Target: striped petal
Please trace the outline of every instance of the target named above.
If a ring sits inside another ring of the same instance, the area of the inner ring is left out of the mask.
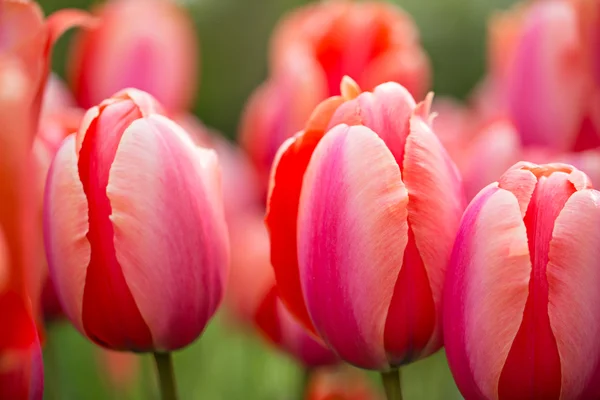
[[[422,263],[425,272],[419,276],[426,281],[420,285],[433,297],[434,308],[432,311],[423,300],[418,306],[422,306],[418,321],[427,318],[432,320],[433,331],[421,330],[419,334],[425,334],[426,338],[418,338],[424,347],[413,350],[426,356],[440,348],[442,340],[441,335],[441,321],[442,315],[441,304],[442,292],[446,269],[451,257],[452,249],[465,204],[461,178],[455,166],[428,124],[421,117],[413,116],[410,120],[410,134],[406,140],[406,148],[403,167],[403,176],[410,199],[408,206],[408,220],[415,239],[416,253],[421,260],[413,259],[412,263]],[[421,300],[427,297],[421,296]]]
[[[111,220],[114,227],[116,257],[122,267],[124,277],[142,316],[152,334],[155,350],[172,350],[187,345],[199,335],[221,301],[228,267],[229,244],[218,183],[216,156],[211,152],[198,152],[185,132],[177,125],[161,115],[152,115],[132,123],[122,136],[110,173],[107,194],[112,206]]]
[[[573,193],[556,219],[549,250],[549,259],[546,273],[548,281],[548,311],[550,322],[556,341],[561,362],[562,384],[561,399],[590,398],[598,398],[598,374],[600,370],[600,323],[598,319],[598,306],[600,302],[600,292],[597,287],[600,280],[600,267],[598,263],[600,256],[600,192],[588,189]],[[597,392],[583,395],[583,390],[591,383]]]
[[[298,269],[297,242],[297,219],[300,194],[304,175],[314,150],[323,136],[331,118],[337,108],[344,102],[344,98],[337,96],[323,101],[314,111],[307,123],[304,131],[285,141],[280,147],[273,163],[269,185],[269,190],[265,222],[268,228],[271,242],[271,259],[281,299],[291,313],[308,329],[314,332],[314,328],[306,309],[302,295]]]
[[[344,360],[361,367],[371,369],[386,369],[388,364],[384,343],[384,328],[396,280],[402,265],[402,259],[407,240],[407,208],[408,198],[397,163],[383,141],[367,127],[339,125],[327,133],[316,148],[304,178],[298,217],[298,255],[303,293],[312,320],[319,334]]]
[[[511,192],[498,188],[496,184],[491,184],[479,193],[471,203],[464,214],[455,244],[452,260],[449,267],[444,295],[444,338],[449,363],[458,386],[465,397],[471,399],[498,399],[498,385],[501,372],[512,344],[520,326],[528,295],[531,269],[526,230],[517,199]]]
[[[86,235],[89,229],[87,200],[79,176],[75,143],[75,135],[70,135],[63,143],[57,153],[49,171],[46,185],[44,219],[44,237],[49,269],[64,310],[76,327],[84,334],[82,319],[83,296],[88,266],[91,258],[91,247]]]

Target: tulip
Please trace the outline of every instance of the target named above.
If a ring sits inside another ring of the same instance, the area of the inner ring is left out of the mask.
[[[95,28],[81,33],[77,36],[71,49],[68,72],[70,83],[80,106],[85,108],[92,107],[119,90],[131,87],[146,91],[151,94],[171,113],[188,109],[197,90],[196,86],[198,66],[198,45],[194,28],[192,22],[184,10],[170,0],[110,0],[96,11],[99,21]]]
[[[269,259],[270,254],[269,239],[261,214],[256,212],[237,219],[230,227],[232,248],[238,249],[232,255],[231,274],[228,289],[228,308],[237,319],[246,325],[257,328],[266,339],[293,357],[307,369],[335,364],[338,360],[336,356],[308,333],[291,315],[281,301],[277,292],[275,278]]]
[[[317,108],[303,131],[283,144],[273,167],[266,220],[271,238],[271,258],[281,298],[291,312],[306,326],[318,334],[343,360],[362,368],[386,371],[432,354],[441,347],[441,298],[444,275],[463,207],[462,185],[457,170],[432,130],[428,113],[431,97],[417,105],[406,89],[394,82],[377,86],[374,91],[362,93],[356,84],[345,78],[342,83],[342,95],[328,99]]]
[[[240,130],[240,141],[259,171],[266,179],[276,151],[283,141],[302,129],[312,110],[324,99],[339,94],[339,83],[344,75],[350,76],[362,86],[370,90],[379,84],[392,80],[403,85],[416,97],[423,97],[430,84],[430,68],[428,59],[419,42],[419,33],[411,17],[395,6],[381,2],[330,1],[313,4],[300,8],[285,17],[274,32],[270,49],[270,74],[268,80],[256,90],[250,99],[243,115]]]
[[[448,270],[444,294],[444,339],[449,364],[459,389],[466,399],[504,399],[527,398],[552,399],[590,399],[599,397],[600,349],[598,338],[600,332],[594,307],[600,300],[596,283],[600,276],[597,260],[600,247],[600,193],[592,189],[589,179],[584,173],[567,164],[549,164],[543,165],[521,162],[511,168],[496,182],[489,185],[478,194],[468,207],[463,217]]]
[[[521,5],[494,18],[490,30],[490,75],[477,97],[484,96],[484,100],[478,100],[479,105],[492,102],[496,107],[492,118],[507,117],[514,123],[524,146],[544,146],[556,151],[584,150],[600,146],[600,87],[594,83],[591,61],[586,48],[586,37],[580,26],[582,19],[573,3],[580,0],[551,0]]]
[[[51,52],[54,42],[70,27],[83,25],[88,27],[92,22],[88,14],[82,11],[67,9],[58,11],[50,16],[45,20],[41,9],[38,4],[30,0],[0,0],[0,48],[0,56],[8,56],[21,63],[29,82],[25,90],[27,98],[27,104],[30,111],[28,117],[37,123],[39,115],[45,86],[49,71],[51,58]]]
[[[227,276],[229,247],[222,202],[217,159],[213,151],[196,147],[183,129],[159,113],[161,107],[149,94],[128,88],[87,111],[78,133],[68,137],[60,147],[48,174],[44,210],[45,244],[50,272],[66,314],[80,332],[94,342],[111,350],[155,351],[162,379],[166,377],[164,366],[172,367],[163,353],[184,347],[198,337],[220,304]]]
[[[0,55],[0,143],[0,192],[2,196],[0,200],[0,327],[0,398],[8,398],[41,400],[43,388],[43,370],[41,360],[41,350],[27,286],[33,262],[29,245],[33,225],[32,210],[33,202],[27,181],[34,173],[29,162],[29,141],[33,134],[33,124],[31,110],[31,82],[22,62],[15,57]]]

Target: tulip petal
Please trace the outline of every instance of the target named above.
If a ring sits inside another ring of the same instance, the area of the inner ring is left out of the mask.
[[[100,345],[116,350],[126,350],[147,351],[152,349],[152,336],[137,307],[123,275],[122,268],[115,254],[114,231],[110,218],[113,211],[107,193],[110,171],[124,131],[129,123],[139,117],[139,109],[130,101],[115,102],[104,109],[97,119],[92,120],[82,139],[78,163],[79,176],[87,198],[89,227],[87,237],[91,247],[91,256],[88,268],[83,300],[82,319],[87,336]]]
[[[227,276],[229,243],[224,219],[222,201],[219,205],[220,188],[206,178],[210,174],[217,174],[216,156],[199,153],[183,129],[165,117],[155,114],[132,123],[124,133],[111,168],[107,192],[113,211],[110,217],[114,227],[116,256],[122,268],[124,277],[143,318],[152,333],[155,349],[171,350],[185,346],[198,336],[220,303]]]
[[[561,362],[555,338],[551,328],[548,316],[548,282],[546,278],[546,269],[548,262],[549,245],[556,218],[575,189],[569,179],[570,175],[562,171],[555,171],[544,165],[536,166],[531,170],[510,170],[502,179],[515,172],[520,171],[538,175],[537,182],[530,199],[524,219],[527,230],[529,252],[532,265],[529,294],[519,330],[512,345],[500,378],[499,389],[500,398],[512,399],[520,397],[522,393],[529,393],[533,398],[552,399],[559,399],[561,376]],[[515,186],[528,186],[517,179]]]
[[[275,304],[279,325],[280,323],[281,340],[286,349],[306,366],[310,368],[332,365],[339,361],[333,352],[315,338],[295,320],[279,299],[277,299]]]
[[[462,182],[458,171],[429,125],[421,117],[413,116],[410,120],[410,134],[406,140],[406,148],[403,166],[403,176],[410,199],[408,206],[408,221],[413,232],[417,251],[421,258],[435,306],[435,314],[427,316],[437,322],[426,347],[420,350],[426,355],[438,350],[441,345],[441,321],[442,315],[441,302],[445,272],[450,259],[454,242],[465,204]]]
[[[371,369],[385,369],[388,365],[384,344],[384,330],[395,283],[402,265],[402,259],[407,240],[407,210],[408,196],[402,180],[398,165],[382,140],[367,127],[339,125],[327,133],[316,148],[304,178],[298,217],[298,255],[303,293],[311,317],[317,330],[326,343],[344,360],[361,367]]]
[[[79,26],[87,27],[91,27],[96,21],[90,14],[82,10],[74,9],[62,9],[49,16],[46,22],[49,32],[49,45],[53,45],[68,29]]]
[[[498,188],[496,184],[491,184],[480,192],[470,204],[463,217],[448,272],[445,291],[444,336],[448,359],[458,386],[465,397],[493,399],[498,397],[498,385],[501,371],[520,326],[528,296],[531,268],[526,231],[517,199],[511,192]]]
[[[44,236],[49,268],[64,310],[79,331],[85,334],[82,321],[83,296],[87,273],[87,269],[91,258],[91,247],[86,235],[89,228],[87,199],[79,175],[75,143],[75,135],[70,135],[63,143],[57,153],[49,171],[46,185],[44,219]]]
[[[546,271],[548,282],[548,312],[551,326],[556,339],[561,361],[562,383],[561,399],[594,398],[598,396],[582,396],[583,389],[590,384],[592,378],[599,368],[600,341],[600,323],[598,319],[598,308],[600,304],[600,292],[597,284],[600,280],[600,269],[598,263],[600,256],[600,193],[595,190],[582,190],[573,194],[566,203],[556,220],[550,243],[549,260]]]
[[[404,158],[405,144],[409,131],[409,119],[416,106],[414,99],[405,88],[394,82],[389,82],[376,87],[373,93],[367,92],[362,93],[355,99],[346,102],[339,106],[329,123],[329,129],[339,124],[356,125],[364,125],[378,134],[384,141],[400,166]]]
[[[315,148],[325,133],[326,128],[332,115],[344,99],[340,97],[332,97],[321,103],[315,110],[307,123],[306,130],[287,140],[283,143],[275,157],[271,174],[265,222],[269,230],[271,245],[271,259],[281,299],[292,314],[308,329],[314,332],[314,328],[305,306],[299,276],[297,248],[297,218],[299,206],[299,200],[302,187],[303,177]]]

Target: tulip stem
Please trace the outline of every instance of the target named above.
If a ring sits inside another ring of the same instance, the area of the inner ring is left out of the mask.
[[[170,352],[165,353],[154,353],[155,361],[158,373],[161,396],[162,400],[177,400],[177,392],[176,388],[172,357]]]
[[[386,372],[381,372],[381,376],[387,399],[388,400],[402,400],[401,381],[400,369],[392,369]]]

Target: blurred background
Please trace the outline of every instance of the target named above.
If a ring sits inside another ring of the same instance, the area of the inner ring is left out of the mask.
[[[200,83],[194,110],[205,124],[221,132],[230,139],[235,139],[240,115],[247,97],[267,76],[267,50],[270,34],[278,19],[287,11],[308,2],[300,0],[181,0],[181,4],[187,9],[194,20],[201,44],[201,62]],[[195,344],[175,354],[175,366],[182,399],[299,399],[302,391],[304,372],[290,357],[279,352],[251,333],[243,333],[221,312]],[[436,94],[464,98],[483,75],[485,68],[486,23],[494,10],[507,7],[514,1],[508,0],[393,0],[413,16],[421,32],[422,42],[431,59],[433,67],[433,89]],[[118,389],[108,384],[108,377],[97,368],[104,360],[99,360],[93,346],[66,322],[55,322],[48,330],[46,352],[46,399],[157,399],[155,378],[150,356],[142,355],[140,366],[121,364],[123,370],[117,373],[131,382]],[[403,380],[406,399],[447,399],[460,398],[442,353],[403,369]],[[98,2],[88,0],[40,0],[46,14],[65,7],[90,8]],[[72,35],[67,35],[60,40],[53,57],[53,69],[60,75],[64,75],[67,46]]]

